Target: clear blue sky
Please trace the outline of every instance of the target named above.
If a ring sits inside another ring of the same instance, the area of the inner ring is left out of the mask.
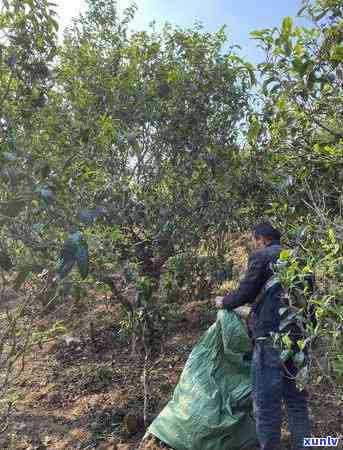
[[[284,16],[295,17],[301,6],[301,0],[171,0],[137,0],[138,9],[133,27],[140,30],[147,29],[150,22],[155,19],[160,26],[166,21],[182,27],[193,25],[195,21],[201,21],[208,30],[215,31],[222,25],[226,25],[230,43],[242,45],[241,55],[246,57],[253,62],[259,62],[261,54],[257,47],[256,41],[250,39],[249,32],[258,29],[271,27],[280,24]],[[83,10],[85,4],[84,0],[54,0],[59,6],[60,21],[62,29],[69,23],[71,18]],[[118,0],[119,7],[123,8],[129,4],[131,0]]]

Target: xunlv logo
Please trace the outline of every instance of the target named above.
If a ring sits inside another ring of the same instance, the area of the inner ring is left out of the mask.
[[[311,438],[304,438],[304,447],[318,446],[323,447],[335,447],[338,445],[339,439],[334,437],[328,436],[329,437]]]

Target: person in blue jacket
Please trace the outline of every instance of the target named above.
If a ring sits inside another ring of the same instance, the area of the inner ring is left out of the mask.
[[[270,335],[274,332],[279,332],[281,299],[281,285],[277,283],[268,289],[264,289],[268,280],[273,275],[272,266],[278,259],[281,249],[280,240],[282,234],[268,222],[255,225],[252,234],[253,245],[255,250],[249,258],[248,269],[244,278],[237,289],[223,297],[216,297],[215,304],[218,309],[232,310],[248,303],[252,304],[249,326],[254,345],[252,364],[252,376],[253,380],[252,391],[257,434],[262,450],[280,450],[282,414],[282,401],[284,401],[288,417],[288,424],[291,437],[292,447],[297,450],[303,447],[303,439],[309,436],[310,428],[308,409],[308,394],[306,390],[299,390],[296,385],[295,378],[297,370],[291,359],[285,363],[281,362],[278,350],[274,347]]]

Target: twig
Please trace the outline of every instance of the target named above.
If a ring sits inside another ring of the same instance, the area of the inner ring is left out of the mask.
[[[143,377],[144,397],[143,418],[145,428],[147,425],[147,411],[148,407],[149,391],[149,381],[148,364],[148,353],[147,355],[146,353],[145,358],[143,373]]]

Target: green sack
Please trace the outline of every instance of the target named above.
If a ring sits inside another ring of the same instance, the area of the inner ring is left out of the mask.
[[[145,436],[152,434],[171,447],[176,450],[233,450],[257,443],[255,424],[252,416],[251,383],[251,360],[252,346],[243,324],[236,313],[222,310],[218,312],[216,323],[212,325],[196,345],[191,353],[171,399],[165,408],[149,427]]]

